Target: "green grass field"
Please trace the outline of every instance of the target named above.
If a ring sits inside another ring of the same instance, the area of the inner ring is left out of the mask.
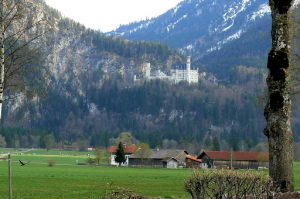
[[[92,199],[97,199],[101,196],[105,195],[105,193],[120,187],[130,190],[142,195],[166,198],[187,198],[188,196],[184,189],[184,182],[187,177],[190,176],[192,171],[188,169],[178,169],[174,170],[168,169],[149,169],[127,168],[104,167],[86,166],[78,166],[75,162],[85,162],[87,158],[86,153],[78,153],[74,152],[67,154],[62,154],[56,151],[48,152],[48,155],[44,153],[46,151],[31,151],[22,154],[18,152],[13,155],[12,177],[13,193],[13,198],[16,199],[77,199],[85,198]],[[0,198],[8,198],[7,192],[8,186],[7,161],[0,161]],[[296,189],[300,191],[300,163],[295,163],[295,179]],[[26,161],[31,161],[28,165],[21,167],[18,161],[20,159]],[[56,166],[52,167],[47,166],[50,159],[56,161]]]
[[[51,199],[58,198],[72,199],[77,198],[99,198],[100,195],[105,195],[105,192],[116,189],[118,187],[126,188],[142,195],[155,196],[161,196],[165,198],[186,198],[186,194],[183,189],[183,183],[185,178],[190,175],[191,171],[187,170],[148,169],[120,168],[97,167],[81,166],[74,166],[70,165],[66,166],[62,166],[48,167],[48,165],[31,163],[23,167],[19,166],[18,162],[14,162],[13,167],[13,194],[14,198],[32,199],[51,198]],[[0,192],[1,198],[7,197],[7,167],[6,162],[0,162]]]

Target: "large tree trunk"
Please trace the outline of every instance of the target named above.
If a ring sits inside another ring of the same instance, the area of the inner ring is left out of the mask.
[[[268,63],[269,74],[267,78],[267,83],[269,90],[269,100],[265,108],[265,115],[267,122],[267,126],[265,129],[265,134],[268,138],[269,144],[269,166],[270,178],[271,176],[278,187],[279,187],[281,192],[293,191],[293,136],[291,128],[291,122],[290,75],[291,60],[290,55],[291,48],[290,39],[290,31],[289,22],[291,15],[291,7],[294,0],[269,0],[272,13],[272,48],[269,54]]]

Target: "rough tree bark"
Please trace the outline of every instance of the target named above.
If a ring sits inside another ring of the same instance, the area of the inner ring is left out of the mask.
[[[291,128],[291,100],[290,96],[291,92],[290,79],[291,57],[290,58],[291,44],[290,29],[291,8],[294,0],[269,0],[272,13],[272,48],[269,53],[268,60],[268,64],[269,74],[267,78],[267,83],[269,91],[269,99],[265,109],[265,117],[267,121],[267,125],[264,132],[268,138],[269,146],[269,173],[278,187],[279,187],[281,192],[293,191],[294,188],[293,183],[293,136]]]

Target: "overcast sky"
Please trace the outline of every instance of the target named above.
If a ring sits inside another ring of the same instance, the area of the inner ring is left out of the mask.
[[[176,5],[183,0],[45,0],[47,4],[55,8],[60,11],[63,15],[71,18],[81,23],[90,28],[96,29],[105,32],[112,30],[116,28],[121,24],[127,24],[131,22],[143,19],[154,17],[159,15],[163,13],[169,9],[176,6]]]

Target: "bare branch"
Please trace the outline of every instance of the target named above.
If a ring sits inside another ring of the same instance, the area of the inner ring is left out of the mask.
[[[30,26],[27,26],[23,28],[18,30],[19,31],[15,31],[15,33],[8,36],[7,35],[4,41],[5,42],[10,39],[16,37],[16,36],[20,38],[22,36],[26,34],[27,32],[28,31],[35,27],[36,27],[44,22],[44,20],[40,20]]]
[[[32,42],[38,38],[44,35],[45,34],[41,34],[39,35],[38,35],[34,37],[29,40],[24,44],[15,49],[10,53],[7,55],[5,56],[10,57],[11,56],[20,50],[27,46]]]
[[[16,19],[20,19],[22,18],[22,14],[19,12],[15,11],[19,5],[19,1],[18,3],[15,3],[13,7],[9,9],[9,11],[6,16],[5,15],[3,21],[5,25],[4,26],[4,32],[7,32],[8,28],[12,25],[13,21],[18,20]],[[16,12],[12,15],[14,16],[9,17],[14,11]]]

